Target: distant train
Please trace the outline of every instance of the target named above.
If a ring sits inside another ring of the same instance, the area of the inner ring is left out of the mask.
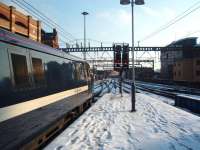
[[[79,94],[77,93],[86,92],[90,94],[91,90],[90,89],[91,85],[90,70],[88,63],[76,57],[61,51],[31,40],[20,35],[14,34],[6,30],[0,28],[0,108],[4,107],[18,104],[19,105],[24,102],[32,101],[36,101],[40,98],[44,97],[48,95],[55,95],[64,92],[66,97],[75,96],[79,96]]]

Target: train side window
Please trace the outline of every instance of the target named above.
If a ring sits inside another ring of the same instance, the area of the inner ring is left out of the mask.
[[[72,79],[75,80],[75,73],[76,75],[75,68],[75,64],[73,63],[71,64],[72,70]]]
[[[86,80],[87,80],[89,76],[88,71],[88,67],[86,63],[84,63],[85,76]]]
[[[27,63],[26,56],[15,54],[11,54],[11,55],[13,70],[14,75],[15,85],[21,87],[29,85],[29,81],[28,72]]]
[[[179,70],[178,75],[179,76],[181,76],[181,72]]]
[[[75,74],[76,74],[75,77],[76,80],[80,80],[80,73],[81,69],[80,71],[81,67],[80,69],[80,63],[76,63],[75,66],[75,71],[76,69]]]
[[[200,76],[200,71],[198,69],[196,72],[196,76]]]
[[[44,71],[43,67],[42,60],[37,58],[32,58],[33,72],[34,80],[36,84],[40,84],[44,82],[44,77],[45,79],[44,75]]]
[[[86,65],[85,63],[81,63],[81,80],[87,80],[87,71],[86,68],[87,70]]]
[[[85,79],[85,77],[84,64],[82,62],[80,65],[80,79],[83,80]]]
[[[200,60],[197,60],[196,62],[196,66],[197,64],[199,67],[200,63]]]
[[[77,65],[78,64],[74,63],[74,79],[77,80],[78,80]]]

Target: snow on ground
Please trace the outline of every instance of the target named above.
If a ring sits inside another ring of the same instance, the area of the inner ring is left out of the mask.
[[[175,103],[175,100],[171,98],[169,98],[159,95],[152,93],[137,89],[137,91],[138,91],[147,95],[155,99],[160,100],[170,105],[173,105],[174,107]],[[122,89],[127,89],[126,92],[127,90],[129,94],[130,92],[131,86],[127,84],[123,84],[124,88]]]
[[[105,95],[94,104],[90,109],[71,125],[53,141],[44,149],[49,150],[88,150],[132,150],[136,149],[141,150],[187,150],[200,150],[200,117],[194,115],[169,105],[147,95],[141,93],[137,93],[137,101],[136,105],[137,111],[133,113],[130,112],[131,105],[130,100],[130,95],[124,93],[122,98],[119,94],[110,93]]]
[[[154,93],[147,92],[140,90],[139,91],[143,93],[144,93],[149,96],[153,98],[164,102],[170,105],[174,106],[175,104],[175,100],[171,98],[166,97],[154,94]]]

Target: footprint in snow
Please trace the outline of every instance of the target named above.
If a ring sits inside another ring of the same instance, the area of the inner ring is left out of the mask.
[[[159,132],[157,128],[155,127],[153,127],[153,129],[154,133],[158,133]]]
[[[112,136],[110,132],[107,132],[107,137],[106,138],[111,140],[112,138]]]
[[[71,140],[72,145],[73,144],[77,141],[79,137],[75,137],[75,138]]]
[[[82,123],[85,123],[86,119],[86,118],[82,120]]]
[[[63,150],[65,148],[63,147],[65,146],[61,145],[57,147],[56,150]]]
[[[75,131],[71,133],[71,137],[72,136],[78,132],[78,130],[75,130]]]

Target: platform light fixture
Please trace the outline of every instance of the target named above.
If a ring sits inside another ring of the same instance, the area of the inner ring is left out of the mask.
[[[86,51],[85,53],[86,47],[86,16],[90,14],[87,12],[83,12],[81,13],[84,17],[84,53],[83,51],[84,60],[86,60]]]
[[[131,4],[132,12],[132,97],[131,95],[132,105],[131,112],[132,112],[136,111],[135,106],[136,99],[135,96],[135,92],[136,94],[135,89],[136,91],[135,86],[135,75],[134,60],[134,5],[143,5],[145,4],[144,0],[120,0],[120,4],[123,5],[127,5]]]

